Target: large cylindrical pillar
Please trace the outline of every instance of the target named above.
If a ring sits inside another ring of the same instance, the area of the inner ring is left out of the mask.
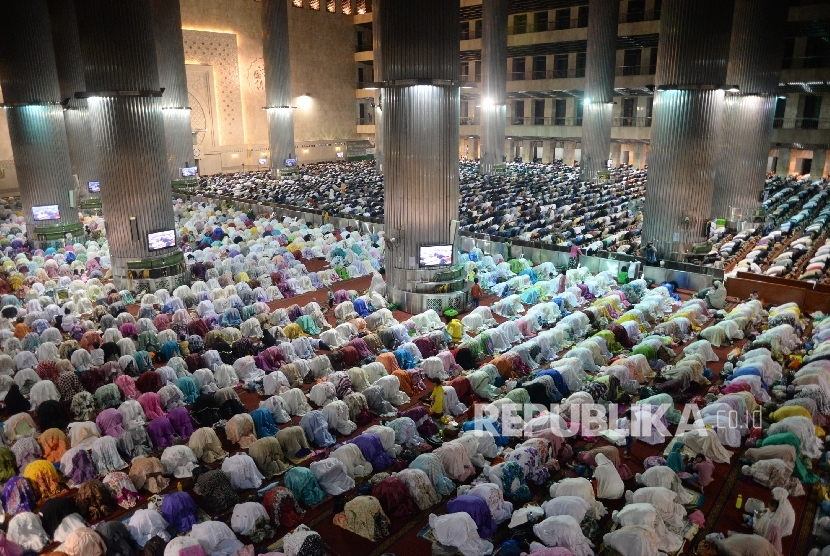
[[[787,147],[779,147],[778,152],[776,168],[776,175],[785,178],[789,175],[790,161],[790,149]]]
[[[375,169],[378,174],[383,174],[384,164],[384,157],[383,128],[383,108],[382,104],[383,100],[380,89],[375,94],[374,122],[375,124]]]
[[[85,71],[86,93],[92,124],[92,138],[96,146],[101,180],[101,200],[107,223],[107,233],[114,279],[123,285],[134,287],[139,292],[158,287],[175,287],[178,275],[182,273],[182,252],[174,245],[167,248],[157,235],[152,243],[148,234],[175,230],[172,203],[172,193],[167,161],[160,89],[150,0],[132,0],[128,2],[114,2],[110,0],[76,0],[76,7]]]
[[[180,4],[179,0],[152,0],[153,23],[159,75],[159,85],[164,91],[161,101],[163,113],[169,180],[178,180],[182,178],[181,167],[191,167],[193,160],[193,143],[184,55]]]
[[[664,3],[661,19],[661,42],[658,54],[648,182],[644,215],[643,234],[645,242],[653,242],[658,254],[665,256],[686,244],[701,240],[704,236],[705,223],[709,216],[714,185],[716,154],[724,96],[723,86],[725,82],[733,8],[734,4],[728,0],[670,0]]]
[[[34,0],[25,2],[3,2],[0,6],[0,76],[9,131],[28,234],[30,238],[44,240],[63,240],[66,234],[81,235],[82,227],[79,222],[77,208],[73,208],[74,182],[65,126],[49,16],[46,0]]]
[[[383,137],[385,149],[385,224],[387,243],[386,276],[393,299],[401,301],[406,311],[415,308],[420,297],[413,294],[417,282],[432,280],[436,271],[423,269],[419,263],[420,246],[453,244],[452,221],[458,219],[458,157],[460,98],[458,84],[460,59],[458,36],[460,32],[459,3],[442,0],[424,0],[417,3],[384,1],[373,4],[373,18],[378,56],[376,66],[383,91]],[[456,300],[464,296],[448,296]]]
[[[759,196],[764,186],[771,136],[783,45],[783,40],[776,40],[779,23],[786,20],[787,2],[780,0],[736,0],[726,83],[739,89],[726,94],[711,213],[711,218],[744,219],[759,205]]]
[[[495,165],[503,162],[504,153],[506,118],[507,45],[508,0],[482,0],[482,90],[480,99],[481,141],[480,172],[485,175],[492,175]]]
[[[266,107],[268,116],[271,169],[276,170],[285,168],[285,159],[294,158],[294,128],[291,104],[292,96],[291,89],[287,2],[283,0],[263,0],[262,8],[263,57],[266,98]]]
[[[100,183],[98,176],[94,144],[90,141],[91,131],[86,100],[74,98],[76,92],[85,90],[83,65],[74,4],[73,0],[48,0],[48,7],[52,23],[51,29],[57,67],[61,98],[64,103],[64,116],[66,132],[73,174],[78,177],[78,195],[80,199],[96,199],[100,197],[99,189]]]
[[[620,4],[619,0],[589,0],[588,31],[585,76],[586,77],[582,128],[583,132],[581,165],[581,179],[588,181],[595,179],[598,171],[605,170],[610,150],[615,73],[617,32]]]

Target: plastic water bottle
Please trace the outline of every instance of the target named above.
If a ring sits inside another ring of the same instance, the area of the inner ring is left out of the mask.
[[[742,508],[743,500],[742,494],[739,494],[737,497],[735,506],[737,509],[741,509]]]
[[[182,490],[182,484],[180,480],[178,483],[177,481],[177,491],[181,492]]]

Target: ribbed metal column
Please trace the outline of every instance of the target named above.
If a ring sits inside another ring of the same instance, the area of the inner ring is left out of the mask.
[[[705,223],[710,213],[714,183],[716,154],[724,96],[723,86],[725,82],[733,6],[730,0],[668,0],[663,4],[661,22],[661,41],[658,55],[649,170],[643,229],[644,241],[654,242],[659,255],[665,256],[685,244],[702,240]]]
[[[383,98],[380,90],[378,90],[375,99],[374,117],[375,127],[375,169],[378,174],[383,174],[384,168],[384,158],[383,123]]]
[[[163,89],[162,104],[169,176],[170,181],[181,179],[181,167],[190,167],[193,161],[193,144],[183,42],[180,4],[179,0],[152,0],[153,23],[159,76],[159,85]]]
[[[763,190],[771,138],[777,87],[784,41],[775,39],[781,21],[786,21],[787,2],[780,0],[736,0],[726,84],[738,86],[739,92],[727,93],[726,97],[711,213],[712,218],[742,219],[748,217],[759,204],[759,194]]]
[[[595,179],[598,171],[605,170],[610,150],[616,55],[617,29],[619,17],[620,0],[590,0],[589,5],[587,40],[585,94],[583,107],[581,173],[582,180],[589,181]]]
[[[51,29],[57,67],[61,99],[65,103],[64,120],[73,174],[78,176],[78,194],[80,199],[99,198],[99,193],[89,191],[89,182],[99,182],[94,144],[90,140],[91,132],[87,104],[85,99],[78,99],[74,96],[76,92],[85,90],[84,77],[74,4],[73,0],[48,0],[48,7],[52,23]]]
[[[263,55],[267,113],[269,122],[269,138],[271,161],[271,168],[275,170],[285,168],[285,159],[294,158],[294,126],[291,106],[292,96],[291,89],[287,2],[283,0],[263,0],[262,6]]]
[[[442,0],[424,0],[418,3],[383,0],[373,4],[373,26],[376,44],[378,79],[383,85],[383,135],[385,150],[385,226],[388,243],[386,277],[392,293],[414,291],[414,282],[432,278],[432,271],[419,271],[419,246],[451,243],[451,221],[458,219],[458,195],[459,95],[459,3]]]
[[[52,231],[51,238],[62,239],[65,233],[81,234],[82,229],[78,219],[78,210],[70,207],[70,192],[75,189],[67,140],[49,16],[46,0],[33,0],[29,2],[0,2],[0,83],[2,87],[8,125],[28,234],[30,238],[37,238],[36,228],[64,227]],[[36,222],[33,217],[32,206],[57,205],[60,218]]]
[[[158,263],[159,258],[166,257],[164,267],[170,267],[181,254],[177,247],[149,251],[147,233],[174,229],[172,194],[167,161],[161,98],[150,0],[133,0],[129,2],[114,2],[110,0],[77,0],[76,5],[89,107],[101,178],[101,195],[114,277],[122,283],[128,275],[127,264],[142,268]]]
[[[508,0],[482,0],[482,90],[480,99],[481,141],[480,172],[485,175],[492,175],[495,165],[503,163],[505,139],[506,115],[507,45]]]
[[[786,147],[779,147],[776,168],[776,175],[782,177],[786,177],[789,175],[790,159],[790,149]]]

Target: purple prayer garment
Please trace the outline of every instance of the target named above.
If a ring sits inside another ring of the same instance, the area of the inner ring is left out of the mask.
[[[186,492],[174,492],[164,496],[161,511],[164,518],[170,525],[174,529],[179,533],[189,531],[195,523],[198,523],[197,512],[197,508],[190,495]]]
[[[393,463],[392,459],[384,450],[381,442],[377,435],[364,433],[348,441],[345,443],[355,444],[360,450],[365,459],[372,464],[374,470],[379,471],[390,467]]]
[[[160,448],[171,446],[174,444],[175,436],[175,432],[168,417],[160,417],[150,422],[147,426],[148,433],[155,447]]]
[[[480,538],[488,538],[492,536],[498,527],[493,520],[492,515],[487,504],[483,499],[474,496],[464,495],[451,500],[447,501],[447,513],[465,513],[469,514],[476,524]]]
[[[167,417],[176,433],[184,442],[188,441],[194,432],[193,422],[187,409],[182,406],[171,411]]]

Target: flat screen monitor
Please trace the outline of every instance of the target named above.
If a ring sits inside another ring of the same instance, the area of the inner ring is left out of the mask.
[[[100,193],[101,189],[100,188],[100,182],[96,181],[92,181],[88,182],[88,188],[89,192],[94,193]]]
[[[197,173],[197,167],[188,167],[186,168],[182,168],[181,171],[182,177],[195,177]]]
[[[267,165],[267,159],[265,158],[260,158],[258,161],[260,165]]]
[[[346,158],[345,157],[345,153],[343,152],[337,152],[336,155],[337,158],[340,159]]]
[[[430,246],[420,246],[419,251],[419,266],[424,268],[444,266],[448,266],[452,264],[453,249],[453,245],[434,245]]]
[[[296,167],[297,163],[297,159],[296,159],[290,158],[292,159],[285,159],[285,166],[288,167]]]
[[[160,250],[176,246],[176,239],[175,230],[164,230],[166,231],[152,232],[148,234],[148,247],[150,251]]]
[[[42,206],[32,206],[33,219],[37,221],[57,220],[60,219],[59,205],[44,205]]]

